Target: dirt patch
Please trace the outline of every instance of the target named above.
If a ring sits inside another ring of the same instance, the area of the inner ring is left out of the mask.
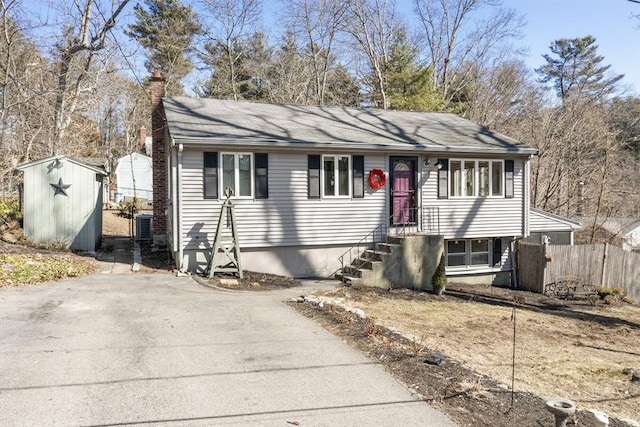
[[[135,217],[133,220],[120,215],[120,209],[103,209],[103,222],[102,231],[104,236],[111,237],[119,236],[122,237],[133,237],[135,233]],[[143,214],[152,214],[152,211],[141,211],[135,215],[137,216]]]
[[[213,286],[237,290],[242,290],[265,291],[291,288],[300,286],[300,282],[292,278],[283,276],[248,271],[244,271],[242,280],[238,278],[237,275],[228,274],[216,274],[212,279],[207,276],[202,276],[198,279],[205,283]]]
[[[382,290],[367,288],[340,288],[324,296],[324,310],[312,304],[291,303],[295,308],[314,319],[383,365],[418,394],[441,409],[462,426],[552,425],[553,417],[546,410],[542,396],[560,396],[576,401],[579,410],[571,425],[591,425],[588,409],[598,409],[612,416],[610,426],[631,426],[620,419],[637,419],[640,399],[640,384],[631,382],[625,368],[640,368],[640,354],[638,350],[640,320],[638,307],[625,304],[611,307],[578,300],[558,301],[536,294],[491,287],[449,286],[450,295],[439,298],[427,293],[404,290]],[[515,392],[511,394],[513,350],[514,306],[516,315]],[[364,320],[329,301],[342,301],[344,305],[362,310],[368,316]],[[432,365],[435,352],[446,356],[441,365]]]

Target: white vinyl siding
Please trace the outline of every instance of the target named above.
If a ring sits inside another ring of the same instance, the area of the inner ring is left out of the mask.
[[[153,200],[153,185],[152,187],[153,174],[152,161],[151,157],[146,156],[136,153],[119,158],[115,173],[118,193],[125,197],[135,197],[149,200]]]
[[[372,191],[367,185],[364,198],[337,197],[317,199],[307,199],[307,176],[308,172],[307,153],[271,153],[269,155],[269,199],[242,198],[234,200],[235,211],[241,247],[260,247],[310,245],[349,245],[357,242],[386,219],[386,191]],[[202,151],[185,149],[183,156],[181,239],[185,249],[208,249],[213,241],[222,200],[202,199],[203,168]],[[374,168],[386,169],[386,158],[381,155],[366,155],[364,171]],[[230,229],[224,228],[224,233],[229,233]]]
[[[434,167],[422,188],[422,205],[426,207],[437,207],[439,211],[440,234],[444,235],[444,239],[471,238],[485,238],[489,236],[499,236],[522,237],[524,233],[525,210],[524,189],[523,185],[525,177],[524,172],[524,160],[516,160],[514,167],[514,198],[496,197],[451,197],[444,199],[437,199],[437,186],[436,171]]]

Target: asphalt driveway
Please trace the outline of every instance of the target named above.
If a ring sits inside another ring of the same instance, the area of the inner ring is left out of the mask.
[[[176,277],[165,274],[101,274],[37,286],[0,289],[0,426],[113,426],[136,425],[207,426],[213,425],[316,426],[454,426],[451,421],[414,396],[382,368],[282,302],[287,297],[307,292],[299,289],[273,292],[230,292],[203,287],[187,277]]]

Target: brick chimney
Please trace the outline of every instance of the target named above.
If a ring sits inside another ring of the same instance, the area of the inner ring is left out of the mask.
[[[166,245],[166,216],[169,212],[166,212],[168,185],[167,178],[166,148],[164,139],[165,135],[165,130],[164,109],[161,101],[165,93],[165,81],[161,76],[159,70],[155,69],[153,75],[150,80],[150,88],[152,116],[152,154],[153,176],[153,224],[154,244]]]
[[[139,131],[139,151],[144,154],[146,154],[146,150],[145,143],[147,134],[145,126],[142,126]]]

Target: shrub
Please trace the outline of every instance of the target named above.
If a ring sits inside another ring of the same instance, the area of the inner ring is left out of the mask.
[[[133,199],[120,202],[118,206],[119,211],[119,216],[127,218],[131,218],[139,212],[140,208],[140,201],[134,197]]]
[[[9,223],[13,221],[19,221],[22,217],[19,204],[15,201],[9,200],[0,200],[0,223]]]
[[[615,298],[620,298],[624,296],[624,292],[623,289],[619,288],[614,288],[602,286],[598,286],[597,289],[598,295],[603,299],[607,297],[607,296],[611,296]]]
[[[447,281],[445,271],[445,259],[444,254],[442,254],[438,265],[432,277],[432,285],[434,293],[441,296],[445,289]]]

